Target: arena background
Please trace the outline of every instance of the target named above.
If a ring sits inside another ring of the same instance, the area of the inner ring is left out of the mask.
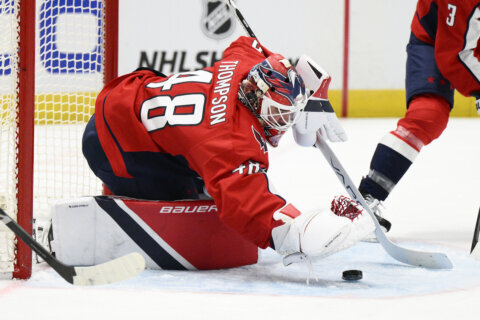
[[[348,103],[346,115],[350,117],[400,117],[405,111],[405,93],[404,89],[406,48],[410,32],[410,24],[415,11],[416,0],[261,0],[237,0],[237,5],[261,42],[270,49],[283,54],[295,62],[301,54],[307,54],[322,66],[333,78],[329,97],[338,115],[342,114],[342,90],[345,70],[344,55],[346,44],[348,49]],[[170,1],[166,0],[120,0],[119,73],[126,73],[140,66],[151,66],[165,73],[184,71],[202,67],[213,58],[218,58],[225,47],[245,32],[233,16],[229,22],[218,8],[219,1],[199,0]],[[457,93],[455,97],[455,105],[452,116],[476,116],[473,98],[466,98]],[[349,18],[348,41],[345,41],[345,17]]]
[[[409,37],[411,20],[415,11],[416,0],[241,0],[237,0],[237,4],[261,42],[271,50],[283,54],[295,63],[300,55],[307,54],[331,74],[333,78],[329,93],[332,104],[339,116],[354,117],[399,117],[404,114],[405,106],[404,81],[405,77],[406,45]],[[197,69],[210,65],[221,56],[224,49],[239,36],[244,34],[243,29],[221,0],[119,0],[119,52],[118,71],[119,75],[130,72],[139,67],[152,67],[167,74]],[[37,18],[37,48],[47,44],[44,32],[53,30],[53,41],[60,60],[74,58],[92,67],[87,76],[71,77],[83,71],[69,65],[54,68],[46,65],[47,55],[37,54],[37,75],[41,76],[41,84],[37,79],[37,112],[46,112],[48,122],[55,117],[55,108],[88,108],[78,121],[86,121],[92,112],[97,90],[101,89],[101,76],[99,67],[100,39],[94,33],[74,32],[76,19],[89,19],[92,28],[96,28],[100,22],[99,0],[82,1],[81,6],[89,6],[93,8],[88,15],[80,11],[64,13],[48,10],[48,0],[40,9]],[[473,98],[466,98],[456,93],[452,116],[477,117]],[[89,76],[98,79],[99,87],[82,95],[83,102],[63,103],[73,99],[70,91],[75,87],[76,82],[89,81]],[[1,28],[0,54],[9,56],[6,50],[11,39],[4,37]],[[82,48],[72,48],[72,37],[85,37]],[[4,19],[11,19],[7,11],[0,15],[0,23],[4,24]],[[0,72],[0,84],[9,75]],[[52,92],[52,84],[57,88],[63,88],[61,92]]]

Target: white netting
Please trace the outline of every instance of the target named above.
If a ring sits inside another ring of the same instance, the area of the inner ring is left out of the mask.
[[[34,203],[35,216],[49,215],[51,201],[60,198],[69,198],[100,193],[100,185],[89,169],[81,153],[81,137],[86,123],[93,111],[96,96],[103,85],[103,67],[101,57],[103,53],[103,6],[101,1],[54,1],[44,1],[38,9],[38,29],[36,69],[36,91],[35,170],[35,195],[41,195]]]
[[[91,172],[81,152],[81,144],[82,134],[87,121],[93,112],[95,99],[103,84],[104,20],[103,1],[92,0],[88,1],[71,0],[43,1],[37,0],[36,20],[35,117],[34,188],[34,218],[48,218],[50,214],[50,205],[54,200],[101,193],[101,185]],[[16,205],[15,194],[15,99],[16,81],[15,71],[6,76],[6,70],[12,69],[15,64],[11,62],[6,62],[7,52],[15,52],[15,39],[6,42],[7,37],[14,37],[18,24],[15,18],[15,10],[6,9],[16,6],[20,0],[0,1],[0,74],[0,93],[1,112],[0,193],[0,204],[4,201],[10,213],[14,213]],[[4,249],[2,236],[0,233],[0,273],[4,267],[2,260],[11,259],[14,243],[8,238],[8,248]],[[7,177],[12,182],[5,183]],[[5,69],[8,64],[10,69]]]

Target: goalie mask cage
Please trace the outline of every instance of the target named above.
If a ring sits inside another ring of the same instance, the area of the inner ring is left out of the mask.
[[[31,233],[33,218],[50,217],[50,205],[56,200],[81,196],[100,194],[102,190],[100,181],[92,174],[81,152],[81,141],[84,128],[94,109],[95,98],[105,83],[116,76],[117,68],[118,0],[0,0],[0,206],[26,230]],[[0,222],[0,278],[30,278],[32,266],[32,251]]]

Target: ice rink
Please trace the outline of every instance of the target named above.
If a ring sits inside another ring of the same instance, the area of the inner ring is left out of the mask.
[[[0,280],[0,312],[2,320],[27,319],[243,319],[380,319],[384,320],[405,319],[478,319],[478,303],[480,299],[480,262],[469,257],[476,216],[480,206],[480,122],[478,118],[466,119],[452,118],[443,136],[424,148],[409,171],[385,203],[385,210],[394,224],[388,238],[398,244],[412,249],[445,252],[454,264],[453,270],[430,270],[404,265],[390,257],[378,243],[361,243],[350,249],[316,262],[313,266],[318,282],[311,273],[310,284],[305,284],[310,272],[305,264],[283,267],[280,257],[270,250],[260,252],[260,259],[257,265],[226,270],[210,271],[146,271],[136,278],[108,286],[83,288],[69,285],[45,264],[35,265],[33,276],[29,281]],[[289,132],[276,150],[269,149],[271,161],[269,175],[278,192],[302,210],[328,207],[333,196],[346,193],[320,152],[313,148],[298,148]],[[370,158],[379,139],[396,126],[396,119],[341,119],[349,137],[349,142],[330,145],[354,181],[358,182],[368,171]],[[361,269],[365,278],[356,282],[346,282],[340,278],[344,269]]]

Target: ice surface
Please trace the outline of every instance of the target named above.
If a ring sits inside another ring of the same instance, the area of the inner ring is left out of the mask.
[[[411,249],[445,252],[454,264],[453,270],[430,270],[408,266],[394,260],[376,243],[363,243],[325,259],[313,262],[314,274],[310,274],[310,285],[305,284],[309,273],[306,263],[284,267],[279,256],[269,249],[261,252],[259,263],[252,266],[216,271],[146,271],[136,278],[113,285],[91,288],[74,287],[65,282],[48,267],[42,264],[35,266],[33,277],[27,281],[0,280],[0,319],[288,319],[479,319],[475,308],[480,300],[480,262],[468,257],[476,216],[480,205],[478,160],[480,155],[480,124],[478,119],[451,119],[448,128],[439,140],[424,148],[414,164],[385,204],[387,213],[391,215],[393,226],[389,236],[393,241]],[[269,151],[271,158],[270,177],[278,192],[302,210],[327,207],[334,195],[345,194],[339,182],[317,149],[297,147],[289,134],[281,143],[279,148]],[[347,143],[330,145],[355,182],[368,172],[369,161],[378,140],[387,132],[395,128],[396,119],[341,119],[350,139]],[[363,271],[363,279],[355,282],[342,281],[341,274],[345,269],[359,269]]]

